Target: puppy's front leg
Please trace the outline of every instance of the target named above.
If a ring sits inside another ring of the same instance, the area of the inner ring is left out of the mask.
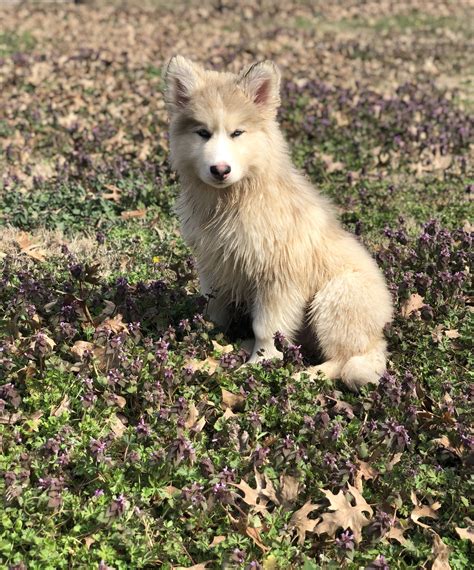
[[[274,335],[277,331],[282,333],[287,339],[291,341],[301,325],[304,317],[305,301],[295,292],[283,291],[276,289],[257,294],[252,310],[252,325],[255,337],[255,345],[249,361],[250,363],[265,359],[277,357],[281,358],[282,354],[277,350],[274,344]]]
[[[219,327],[225,329],[229,323],[230,318],[227,299],[225,297],[212,287],[211,281],[205,274],[200,272],[199,276],[201,292],[208,297],[208,303],[205,312],[205,316],[207,317]]]

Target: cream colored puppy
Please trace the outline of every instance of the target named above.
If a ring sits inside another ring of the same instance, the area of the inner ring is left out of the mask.
[[[317,368],[331,378],[341,378],[351,389],[378,380],[385,369],[386,351],[383,328],[392,316],[391,298],[382,274],[373,259],[356,238],[342,229],[331,205],[292,165],[289,150],[276,120],[279,97],[280,73],[270,60],[255,64],[238,75],[208,71],[181,56],[175,56],[165,67],[166,98],[170,117],[170,145],[172,166],[179,172],[181,188],[177,211],[181,220],[183,236],[196,257],[202,290],[209,298],[208,315],[217,325],[226,326],[229,304],[244,304],[251,315],[255,343],[250,362],[281,355],[274,346],[273,335],[279,330],[291,341],[305,324],[312,329],[326,361]]]

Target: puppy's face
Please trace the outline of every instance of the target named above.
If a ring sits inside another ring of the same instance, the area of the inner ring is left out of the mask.
[[[217,188],[228,187],[263,167],[263,158],[268,148],[268,123],[274,121],[279,101],[279,74],[274,65],[269,62],[258,63],[239,75],[207,71],[178,55],[172,59],[166,69],[166,95],[171,121],[171,155],[173,166],[180,172],[194,175],[207,185]]]

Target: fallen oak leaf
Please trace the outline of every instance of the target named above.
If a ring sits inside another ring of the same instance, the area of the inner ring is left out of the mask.
[[[20,248],[20,252],[35,260],[40,261],[44,261],[49,252],[42,248],[38,242],[33,242],[30,235],[25,232],[21,232],[15,240],[17,244]]]
[[[127,419],[123,416],[119,416],[116,414],[112,414],[108,420],[108,424],[112,431],[116,437],[121,437],[126,430],[126,426],[124,422],[121,418],[123,417],[125,421]]]
[[[445,336],[448,338],[453,339],[460,338],[461,336],[457,329],[450,329],[452,330],[448,330],[444,331]]]
[[[459,457],[460,457],[463,449],[463,445],[459,449],[454,447],[451,443],[449,439],[446,435],[444,435],[439,438],[435,438],[430,441],[430,443],[436,444],[439,448],[443,448],[449,451],[455,455]]]
[[[404,318],[408,318],[411,314],[421,309],[425,305],[424,300],[422,296],[417,293],[410,295],[410,297],[402,304],[401,309],[401,314]]]
[[[379,472],[368,463],[360,460],[358,460],[357,465],[358,465],[358,469],[354,477],[354,485],[356,489],[360,492],[362,492],[363,486],[362,479],[369,480],[373,479],[379,475]]]
[[[455,530],[459,537],[463,540],[468,540],[472,543],[474,543],[474,527],[463,528],[459,527],[455,527]]]
[[[255,468],[255,475],[257,483],[257,489],[259,489],[260,494],[272,501],[276,505],[280,505],[280,500],[278,496],[275,488],[273,482],[266,473],[262,475],[258,473]]]
[[[222,535],[217,535],[219,536],[215,536],[212,541],[209,545],[210,548],[212,548],[220,544],[225,541],[227,537]]]
[[[119,313],[113,317],[106,318],[97,326],[96,330],[96,334],[98,334],[109,331],[115,334],[118,334],[125,331],[128,332],[128,328],[127,323],[123,322],[123,315]]]
[[[0,414],[0,425],[12,425],[18,422],[19,421],[23,418],[23,414],[19,412],[13,412],[15,413],[7,414]]]
[[[220,354],[227,354],[233,352],[234,348],[232,344],[224,345],[219,344],[216,340],[212,340],[212,344],[215,351]]]
[[[368,525],[371,521],[363,513],[368,513],[372,518],[373,511],[361,494],[355,487],[348,485],[349,492],[355,502],[355,506],[351,504],[351,500],[348,497],[348,493],[344,494],[342,490],[336,495],[329,491],[323,490],[322,491],[330,503],[329,509],[335,512],[329,513],[324,513],[319,524],[315,527],[314,531],[318,534],[327,534],[333,537],[339,528],[345,529],[350,528],[354,535],[355,542],[358,543],[362,540],[362,528]]]
[[[410,527],[403,528],[399,521],[397,520],[385,534],[383,538],[389,540],[395,540],[402,545],[407,545],[410,541],[403,535],[408,529]]]
[[[419,519],[425,517],[429,518],[438,519],[438,515],[436,512],[441,506],[440,502],[435,502],[430,506],[426,505],[422,505],[418,500],[414,491],[411,491],[411,498],[412,502],[415,507],[410,515],[411,520],[416,524],[424,528],[430,528],[430,526],[426,524],[419,521]]]
[[[188,410],[188,414],[184,424],[187,429],[192,429],[196,432],[201,432],[206,422],[205,417],[198,418],[198,411],[194,403],[191,403]]]
[[[83,360],[87,352],[89,352],[97,359],[99,367],[102,370],[106,368],[106,352],[104,347],[99,346],[87,341],[76,341],[71,348],[71,352],[75,358],[79,361]]]
[[[239,483],[235,483],[231,482],[229,484],[235,487],[244,493],[244,496],[240,498],[248,505],[250,506],[255,513],[262,512],[267,512],[267,501],[266,497],[262,494],[262,490],[257,479],[257,485],[255,489],[242,479]]]
[[[434,558],[432,563],[431,570],[450,570],[451,568],[449,561],[450,548],[444,543],[439,535],[433,531],[431,531],[433,534],[433,543],[432,550]]]
[[[431,336],[434,342],[437,343],[441,342],[441,341],[443,337],[442,332],[443,334],[444,326],[441,324],[437,324],[431,333]]]
[[[235,394],[221,387],[222,397],[222,405],[223,409],[229,408],[233,411],[243,411],[245,404],[245,397],[240,394]]]
[[[321,507],[320,503],[313,504],[309,499],[300,509],[294,512],[289,522],[289,528],[296,530],[298,537],[298,543],[303,544],[305,540],[307,532],[314,532],[316,527],[321,519],[311,519],[307,516],[312,512]]]
[[[190,359],[183,364],[193,370],[193,372],[202,370],[207,372],[211,377],[215,372],[220,364],[218,360],[212,357],[209,357],[204,360],[200,361],[195,359]]]
[[[403,455],[402,451],[397,453],[395,453],[391,460],[388,462],[387,466],[387,470],[388,472],[392,471],[394,466],[399,463]]]
[[[262,551],[264,553],[268,552],[271,549],[268,547],[262,542],[259,528],[249,526],[245,526],[245,533]]]
[[[188,412],[187,417],[184,424],[186,428],[190,428],[196,423],[198,416],[198,411],[194,403],[193,402],[189,405],[188,410]]]
[[[225,420],[227,420],[232,417],[234,417],[238,414],[236,414],[231,410],[231,408],[227,408],[222,416]]]
[[[180,489],[172,485],[168,485],[162,489],[163,493],[169,497],[180,495],[182,492]]]
[[[87,550],[89,550],[91,545],[97,541],[91,536],[86,536],[84,540],[84,543]]]
[[[173,570],[207,570],[208,566],[212,561],[213,560],[206,560],[206,562],[201,562],[198,564],[194,564],[194,566],[173,566]]]
[[[291,505],[293,505],[298,495],[300,488],[300,484],[299,480],[295,477],[287,475],[282,475],[280,478],[280,486],[278,494],[281,499],[281,503],[284,508],[288,510]]]
[[[115,303],[112,303],[114,302],[108,300],[104,300],[104,304],[105,306],[101,313],[94,319],[94,324],[97,328],[100,324],[109,317],[110,317],[114,314],[116,307]]]
[[[146,216],[147,210],[148,209],[145,208],[141,209],[126,211],[121,212],[121,218],[127,220],[127,219],[136,218],[142,218]]]
[[[69,410],[70,408],[70,400],[68,396],[69,395],[65,395],[62,400],[58,406],[52,408],[51,413],[51,415],[56,417],[61,415],[64,412]]]
[[[126,399],[122,396],[115,394],[112,397],[114,403],[121,409],[123,409],[126,405]]]
[[[106,189],[110,190],[110,193],[106,193],[102,194],[102,198],[116,202],[120,202],[121,196],[121,188],[120,190],[117,186],[110,184],[106,184],[105,187]]]

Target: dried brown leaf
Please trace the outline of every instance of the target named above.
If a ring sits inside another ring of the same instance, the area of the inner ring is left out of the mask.
[[[178,488],[172,485],[168,485],[163,489],[165,493],[171,497],[176,495],[181,494],[181,490]]]
[[[61,415],[64,411],[68,411],[70,408],[70,400],[68,396],[69,395],[65,395],[62,400],[58,406],[52,408],[51,413],[51,415],[56,417]]]
[[[431,570],[450,570],[451,568],[449,561],[450,548],[444,543],[438,534],[433,531],[431,531],[433,534],[433,545],[432,550],[434,558],[432,565]]]
[[[185,428],[192,429],[197,432],[201,432],[206,422],[205,417],[199,418],[198,410],[194,404],[195,403],[191,403],[188,410],[188,414],[185,423]]]
[[[405,545],[409,542],[407,538],[405,538],[404,533],[409,528],[403,528],[398,520],[385,534],[383,538],[389,540],[389,539],[398,541],[400,544]]]
[[[32,240],[30,235],[25,232],[21,232],[15,240],[20,249],[21,252],[29,257],[38,261],[44,261],[49,253],[37,242]]]
[[[144,209],[141,209],[126,211],[121,212],[121,218],[124,219],[138,218],[142,218],[146,216],[147,208],[142,208]]]
[[[474,527],[467,528],[455,527],[455,530],[459,536],[462,540],[468,540],[472,543],[474,543]]]
[[[103,199],[111,200],[118,203],[121,199],[121,189],[114,185],[110,184],[105,184],[105,188],[109,190],[111,192],[102,194]]]
[[[436,438],[430,441],[433,443],[448,450],[459,457],[461,456],[461,449],[454,447],[451,443],[449,439],[446,435],[444,435],[439,438]]]
[[[279,494],[283,507],[287,509],[293,505],[297,499],[300,488],[300,484],[299,480],[295,477],[287,475],[282,475],[280,478],[280,483]]]
[[[462,337],[457,329],[452,329],[450,330],[446,330],[444,333],[447,338],[454,339]]]
[[[84,543],[87,550],[89,550],[91,545],[97,541],[91,536],[86,536],[84,540]]]
[[[190,428],[195,425],[196,422],[198,418],[198,411],[196,407],[193,402],[189,405],[188,410],[188,412],[187,417],[184,424],[186,428]]]
[[[363,479],[368,480],[373,479],[378,476],[379,472],[368,463],[360,460],[357,462],[358,468],[354,478],[354,485],[360,493],[363,489],[363,482],[362,484]]]
[[[256,469],[254,470],[257,486],[256,484],[256,488],[261,496],[267,498],[273,502],[278,505],[280,500],[277,497],[276,490],[271,479],[269,478],[267,474],[260,474]]]
[[[227,537],[222,535],[218,535],[220,536],[215,536],[209,546],[211,548],[212,548],[225,541]]]
[[[213,340],[212,339],[212,343],[214,350],[220,354],[227,354],[233,352],[234,348],[232,344],[224,345],[219,344],[217,341]]]
[[[185,362],[185,365],[189,367],[194,371],[202,370],[207,371],[209,375],[213,375],[219,366],[219,361],[212,357],[208,357],[204,360],[199,361],[195,359],[191,359]]]
[[[323,514],[321,521],[314,530],[317,534],[327,534],[333,537],[339,528],[345,529],[350,527],[353,533],[356,543],[360,542],[362,538],[362,528],[368,525],[371,521],[363,513],[367,513],[372,517],[373,511],[361,494],[355,487],[348,485],[349,491],[355,502],[353,506],[347,493],[345,494],[341,491],[336,495],[329,491],[323,490],[322,491],[330,503],[329,509],[334,512]]]
[[[262,541],[261,539],[260,530],[257,528],[249,526],[248,525],[245,529],[245,531],[246,535],[250,537],[255,544],[265,553],[269,551],[271,549],[265,545]]]
[[[71,348],[71,352],[78,361],[82,360],[86,351],[92,352],[93,356],[97,359],[99,366],[102,370],[106,368],[106,357],[105,348],[94,344],[90,342],[86,341],[76,341],[74,345]]]
[[[121,437],[123,434],[126,428],[125,424],[119,416],[115,414],[112,414],[108,420],[108,424],[112,431],[116,437]]]
[[[441,341],[443,337],[442,332],[443,334],[444,326],[441,324],[437,324],[434,328],[431,333],[431,336],[434,342],[437,343],[441,342]]]
[[[109,331],[115,334],[118,334],[122,332],[127,331],[128,333],[128,328],[127,323],[123,322],[123,318],[122,314],[118,313],[113,317],[109,317],[104,319],[101,323],[96,329],[96,333],[104,332]]]
[[[113,398],[114,401],[120,409],[123,409],[126,405],[126,399],[122,396],[115,394]]]
[[[311,519],[307,516],[315,510],[320,508],[321,504],[313,504],[309,499],[300,509],[294,512],[289,522],[289,528],[296,530],[299,544],[303,544],[305,540],[307,532],[314,532],[317,525],[320,519]]]
[[[222,405],[223,409],[229,408],[233,411],[243,411],[245,404],[245,397],[240,394],[235,394],[222,388],[221,387],[222,395]]]
[[[401,452],[399,452],[395,454],[389,462],[387,466],[387,471],[391,471],[395,465],[399,463],[403,455],[403,453]]]
[[[226,420],[232,417],[235,417],[237,414],[234,413],[231,409],[232,408],[227,408],[222,416]]]
[[[115,311],[116,307],[115,303],[112,303],[114,302],[108,300],[104,300],[104,304],[105,306],[101,313],[94,319],[94,323],[97,327],[98,326],[107,318],[112,316]]]
[[[0,414],[0,425],[12,425],[16,423],[22,419],[23,418],[23,414],[19,412],[14,412],[16,413],[8,414]]]
[[[409,317],[413,313],[421,309],[425,305],[423,297],[416,293],[411,295],[410,295],[409,299],[405,301],[401,308],[401,315],[405,318]]]
[[[208,560],[205,562],[201,562],[198,564],[194,564],[194,566],[173,566],[173,570],[207,570],[207,568],[209,568],[208,564],[211,564],[212,560]]]
[[[266,497],[262,494],[261,489],[259,485],[257,479],[257,487],[254,489],[246,482],[242,479],[239,483],[229,483],[244,493],[242,499],[245,503],[251,507],[254,512],[267,512],[267,501]]]
[[[441,507],[441,504],[437,502],[434,503],[430,506],[426,505],[422,505],[418,500],[414,491],[411,491],[411,498],[412,502],[415,507],[410,515],[411,520],[416,524],[424,528],[430,528],[430,526],[424,523],[420,522],[419,518],[430,518],[437,519],[439,515],[435,512]]]

